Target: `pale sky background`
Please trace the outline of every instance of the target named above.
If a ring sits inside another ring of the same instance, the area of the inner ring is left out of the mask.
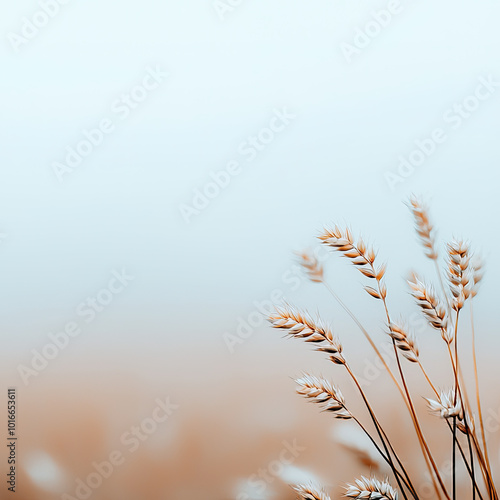
[[[434,266],[422,255],[405,202],[413,192],[428,200],[441,245],[453,236],[467,238],[486,260],[486,276],[476,305],[478,353],[485,409],[498,411],[498,341],[497,285],[500,275],[495,255],[500,245],[497,221],[500,176],[499,169],[500,85],[455,130],[446,118],[455,105],[473,96],[481,78],[500,83],[500,2],[493,0],[459,1],[401,0],[400,11],[349,64],[341,50],[390,2],[386,0],[244,0],[221,20],[211,0],[70,0],[17,51],[11,42],[32,19],[44,19],[40,5],[57,0],[1,0],[0,156],[0,233],[1,375],[6,385],[19,387],[24,461],[30,450],[51,452],[61,465],[79,462],[83,471],[109,447],[105,432],[127,428],[149,414],[155,397],[169,395],[181,408],[171,427],[181,442],[161,448],[173,453],[172,468],[134,468],[136,476],[114,477],[118,489],[133,498],[129,485],[138,475],[148,488],[156,482],[182,489],[162,498],[228,498],[227,491],[275,455],[278,436],[303,438],[311,452],[296,463],[319,475],[323,467],[334,469],[328,487],[350,466],[336,450],[325,445],[324,420],[295,396],[291,379],[305,370],[330,377],[331,365],[301,343],[286,342],[257,315],[255,303],[268,301],[274,289],[298,307],[320,312],[343,342],[344,349],[361,379],[373,365],[373,356],[349,319],[321,287],[303,280],[297,288],[290,273],[295,251],[316,245],[316,236],[326,224],[348,224],[379,250],[379,260],[387,262],[388,301],[393,316],[408,318],[431,376],[439,375],[439,386],[452,382],[435,358],[444,348],[437,332],[422,327],[403,278],[413,267],[435,282]],[[366,281],[345,261],[333,255],[327,265],[328,281],[382,346],[387,345],[381,305],[361,290]],[[84,138],[83,133],[107,118],[116,128],[60,184],[52,167]],[[18,371],[71,320],[84,330],[25,387]],[[391,191],[384,175],[415,149],[415,141],[429,138],[437,127],[448,137],[414,173]],[[238,161],[242,172],[187,224],[179,209],[232,161]],[[77,313],[78,306],[106,288],[114,270],[124,270],[135,278],[89,325]],[[251,162],[239,152],[244,142],[267,127],[276,111],[285,109],[297,117]],[[141,83],[150,68],[158,67],[169,75],[124,121],[114,110],[118,99]],[[258,324],[231,354],[223,340],[252,318]],[[469,375],[468,312],[463,313],[464,374]],[[379,374],[370,388],[392,401]],[[336,383],[350,391],[346,374],[332,368]],[[387,408],[401,432],[398,406]],[[85,472],[68,471],[70,483]]]
[[[293,293],[281,279],[293,261],[292,252],[314,244],[314,238],[326,223],[348,223],[380,248],[380,257],[389,261],[389,280],[394,307],[405,313],[413,311],[402,278],[411,266],[432,273],[432,267],[422,258],[404,202],[411,192],[422,194],[429,202],[442,240],[455,235],[470,238],[489,262],[479,310],[484,333],[495,339],[494,283],[500,276],[493,257],[500,242],[492,214],[498,213],[500,88],[456,131],[443,121],[443,112],[473,93],[481,76],[500,80],[498,2],[406,1],[387,27],[349,65],[339,48],[371,19],[372,11],[386,8],[387,2],[347,1],[245,0],[221,21],[211,0],[71,1],[17,53],[9,43],[9,33],[19,33],[25,16],[31,19],[40,8],[36,1],[4,2],[0,21],[2,70],[1,86],[2,165],[0,182],[0,232],[6,235],[0,244],[2,336],[21,359],[74,316],[75,306],[107,284],[111,270],[125,268],[137,279],[91,327],[96,335],[78,339],[80,349],[110,345],[197,345],[208,343],[223,349],[222,333],[235,331],[238,316],[245,317],[253,310],[252,301],[265,299],[275,287],[302,305],[321,308],[327,301],[304,286]],[[117,129],[60,184],[52,171],[52,162],[64,160],[66,146],[74,146],[83,138],[81,130],[93,128],[104,118],[112,118]],[[390,191],[383,173],[397,168],[399,156],[411,153],[415,140],[428,137],[437,126],[447,130],[448,140],[396,190]],[[188,225],[178,209],[210,180],[210,172],[220,170],[238,158],[243,172]],[[141,81],[147,68],[158,65],[170,75],[124,122],[111,110],[114,101]],[[237,153],[242,141],[266,127],[275,109],[287,107],[297,118],[251,163]],[[333,258],[329,276],[350,304],[359,304],[360,314],[369,319],[376,307],[362,295],[361,278],[343,262]]]

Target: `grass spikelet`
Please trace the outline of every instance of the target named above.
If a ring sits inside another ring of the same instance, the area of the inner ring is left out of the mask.
[[[483,278],[483,260],[479,257],[475,257],[471,262],[471,266],[472,278],[470,284],[471,284],[470,289],[471,297],[475,297],[478,292],[480,283]]]
[[[433,234],[434,229],[430,222],[427,207],[423,205],[417,197],[412,196],[409,201],[408,205],[411,210],[414,217],[416,231],[423,246],[427,257],[432,260],[437,260],[438,256],[437,252],[435,249],[435,239]]]
[[[306,252],[297,253],[299,263],[308,277],[312,282],[320,283],[323,282],[324,276],[324,272],[322,264],[319,261],[316,256],[310,254]]]
[[[351,419],[352,415],[347,409],[345,405],[344,398],[340,390],[328,381],[324,379],[314,376],[305,373],[301,378],[294,380],[297,384],[297,393],[312,401],[314,403],[319,405],[323,411],[333,412],[335,417],[339,419]]]
[[[310,500],[330,500],[330,498],[324,491],[319,489],[312,484],[308,485],[304,485],[300,484],[293,487],[294,491],[298,494],[297,499]]]
[[[377,299],[385,299],[387,295],[387,289],[385,285],[382,281],[386,271],[386,266],[382,265],[376,268],[375,263],[376,254],[372,247],[368,247],[360,237],[356,242],[350,230],[346,228],[343,230],[336,226],[332,229],[326,229],[319,237],[323,244],[331,247],[335,250],[339,252],[353,264],[365,277],[376,280],[377,284],[377,289],[370,286],[365,286],[365,291],[371,296]]]
[[[455,391],[454,390],[441,391],[437,400],[425,398],[428,403],[429,409],[432,413],[446,419],[456,417],[461,421],[463,418],[463,411],[460,398],[457,398],[455,403]]]
[[[268,319],[274,328],[286,330],[288,335],[297,338],[303,339],[307,342],[318,344],[317,350],[328,354],[333,362],[339,364],[345,364],[345,360],[342,355],[342,346],[333,335],[329,327],[323,324],[320,319],[314,320],[306,313],[298,310],[285,303],[282,307],[277,307],[274,313],[269,316]]]
[[[346,490],[345,496],[349,498],[371,500],[398,500],[398,492],[386,481],[380,481],[374,478],[367,478],[363,476],[359,479],[355,480],[355,484],[348,484]]]
[[[459,311],[463,306],[466,299],[470,297],[469,280],[469,276],[470,250],[468,245],[464,241],[453,241],[447,245],[448,255],[448,277],[449,285],[452,296],[452,306],[455,311]]]
[[[396,343],[397,348],[402,351],[403,356],[411,362],[418,363],[419,352],[418,348],[414,339],[407,333],[406,328],[400,325],[393,323],[391,323],[388,333],[388,335],[394,339]]]
[[[449,344],[452,340],[452,338],[448,332],[447,329],[448,324],[446,310],[440,303],[432,287],[428,286],[419,279],[414,273],[408,281],[412,294],[421,310],[431,326],[436,329],[441,331],[444,340]]]
[[[473,500],[499,500],[493,473],[498,467],[495,455],[490,464],[481,400],[475,346],[473,300],[469,300],[476,404],[472,407],[469,392],[467,372],[462,369],[462,352],[465,348],[458,349],[463,323],[461,311],[466,301],[476,296],[483,277],[483,264],[479,258],[473,258],[469,244],[461,240],[453,240],[446,246],[447,266],[441,270],[433,229],[426,207],[415,197],[411,197],[408,205],[412,211],[418,236],[424,248],[426,257],[432,260],[436,269],[440,287],[439,297],[434,288],[413,273],[408,280],[411,293],[429,325],[440,332],[446,343],[447,352],[444,361],[451,365],[454,382],[452,389],[440,391],[420,358],[419,350],[403,319],[395,321],[387,300],[387,289],[384,282],[386,267],[376,262],[376,252],[360,238],[354,238],[350,229],[336,226],[323,231],[319,238],[323,244],[331,248],[350,261],[367,280],[363,289],[372,297],[380,300],[385,316],[385,324],[392,343],[391,353],[397,365],[397,372],[393,372],[385,360],[369,332],[326,281],[323,266],[316,257],[305,252],[298,255],[300,265],[312,282],[322,283],[353,320],[369,342],[398,390],[408,411],[433,492],[425,497],[440,500],[453,500],[469,498]],[[368,500],[397,500],[399,495],[405,500],[422,500],[424,496],[413,474],[424,474],[399,457],[398,447],[408,445],[411,441],[395,442],[386,431],[388,427],[379,417],[356,371],[344,357],[341,344],[322,321],[286,304],[268,316],[273,328],[284,330],[289,335],[315,344],[317,350],[327,353],[333,362],[343,365],[364,405],[360,414],[353,413],[346,407],[341,390],[325,379],[306,374],[296,380],[298,393],[338,419],[351,419],[354,428],[368,439],[366,443],[379,458],[378,463],[366,448],[354,444],[346,437],[344,427],[337,443],[356,456],[364,466],[376,469],[376,465],[388,465],[395,489],[388,482],[363,476],[347,486],[345,496],[349,498]],[[434,396],[426,399],[430,412],[442,419],[442,431],[450,434],[450,471],[437,466],[437,440],[430,441],[420,423],[419,409],[414,403],[414,396],[401,362],[402,357],[417,365],[419,376],[423,376]],[[330,500],[327,495],[313,486],[299,485],[294,488],[299,497],[306,500]],[[457,480],[463,480],[465,473],[470,481],[468,487]],[[411,450],[410,456],[414,456],[416,450]],[[477,418],[478,432],[475,424]]]

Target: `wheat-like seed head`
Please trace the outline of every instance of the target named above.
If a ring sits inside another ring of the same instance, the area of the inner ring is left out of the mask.
[[[384,264],[376,269],[374,264],[376,255],[373,248],[367,246],[360,237],[356,243],[350,230],[347,228],[343,230],[336,226],[332,229],[326,229],[319,237],[322,243],[333,248],[341,253],[345,257],[366,277],[376,280],[377,284],[377,289],[369,286],[364,287],[368,294],[373,297],[379,299],[385,299],[387,295],[387,289],[382,280],[385,274],[386,268]]]
[[[414,217],[416,231],[425,250],[425,255],[430,259],[437,260],[438,256],[435,247],[435,239],[433,233],[433,227],[430,222],[428,214],[427,207],[420,202],[416,196],[412,196],[409,201],[408,205],[412,212]]]
[[[309,399],[314,403],[319,404],[322,410],[335,413],[335,418],[344,419],[350,419],[352,416],[345,406],[344,398],[340,390],[328,381],[324,379],[314,376],[305,373],[302,378],[296,379],[297,386],[297,393]]]
[[[306,313],[298,310],[285,303],[282,307],[277,307],[274,313],[269,316],[269,320],[274,328],[282,329],[286,330],[289,335],[296,338],[303,338],[307,342],[319,344],[318,351],[325,352],[330,356],[331,361],[338,364],[345,364],[345,360],[342,354],[342,346],[339,342],[333,335],[330,329],[322,323],[320,319],[314,320]]]
[[[451,334],[447,330],[448,324],[446,310],[440,303],[432,287],[428,286],[420,280],[416,274],[413,274],[408,281],[413,296],[416,300],[418,305],[431,326],[436,329],[441,331],[443,339],[449,344],[452,340]]]
[[[306,252],[297,253],[299,263],[308,277],[311,281],[319,283],[323,282],[324,272],[322,264],[318,260],[315,256],[310,254]]]
[[[481,258],[476,256],[471,262],[472,279],[470,284],[471,292],[471,297],[475,297],[479,290],[479,285],[483,278],[483,262]]]
[[[459,311],[463,306],[465,301],[469,298],[471,293],[469,285],[470,278],[469,265],[471,257],[470,252],[469,245],[462,241],[453,241],[447,245],[448,255],[448,271],[447,275],[449,283],[450,290],[452,294],[452,306],[455,311]]]
[[[319,489],[312,484],[308,485],[299,484],[293,487],[294,491],[298,494],[297,498],[305,500],[330,500],[330,498],[324,491]]]
[[[390,486],[387,480],[383,481],[380,481],[374,478],[369,479],[363,476],[359,479],[355,480],[355,484],[348,484],[346,490],[345,496],[349,498],[371,500],[397,500],[398,494],[396,490]]]
[[[446,419],[454,417],[458,417],[459,421],[463,419],[463,411],[460,397],[456,398],[456,403],[454,403],[455,399],[455,391],[451,390],[441,392],[437,400],[425,398],[428,403],[429,409],[432,413]]]
[[[275,312],[269,316],[269,320],[274,328],[276,328],[288,330],[289,335],[299,338],[305,338],[307,342],[333,342],[334,337],[330,329],[318,320],[314,321],[307,312],[302,312],[286,303],[281,307],[276,307]]]
[[[470,459],[461,453],[473,483],[472,491],[480,493],[476,478],[483,476],[490,498],[497,498],[490,467],[482,420],[481,427],[483,444],[479,442],[472,415],[460,391],[459,353],[454,332],[458,332],[459,312],[467,299],[476,295],[483,276],[481,260],[474,261],[468,244],[460,240],[447,244],[447,284],[451,293],[443,287],[442,277],[437,265],[438,255],[435,242],[434,229],[430,221],[427,207],[413,195],[408,204],[415,220],[416,230],[428,258],[435,262],[444,296],[439,295],[413,273],[408,282],[413,296],[429,324],[438,331],[447,343],[455,378],[455,387],[450,390],[437,392],[424,367],[419,366],[436,396],[434,400],[426,398],[430,412],[446,420],[453,419],[453,425],[448,422],[454,436],[457,429],[468,436]],[[342,346],[320,319],[315,320],[308,314],[286,304],[268,316],[273,327],[284,330],[289,335],[315,344],[318,350],[328,353],[332,361],[345,366],[359,390],[385,449],[385,453],[379,448],[378,441],[347,408],[341,391],[330,382],[322,378],[307,374],[296,380],[298,393],[338,419],[352,419],[368,437],[385,462],[390,466],[402,494],[406,499],[406,489],[414,498],[418,496],[405,468],[380,425],[361,385],[342,355]],[[365,290],[370,296],[382,300],[386,312],[388,332],[396,349],[396,357],[403,387],[399,383],[366,331],[349,309],[337,299],[367,337],[398,387],[412,415],[415,429],[438,496],[441,488],[446,498],[451,498],[437,468],[417,419],[416,411],[411,403],[412,397],[399,362],[398,351],[411,362],[420,364],[418,347],[403,322],[393,321],[386,303],[387,289],[384,283],[386,268],[377,261],[374,249],[366,244],[361,237],[355,239],[349,228],[335,227],[324,230],[319,239],[351,262],[373,286],[364,286]],[[347,484],[345,497],[367,500],[398,500],[398,491],[390,485],[387,478],[383,481],[362,476],[351,484]],[[323,267],[314,254],[298,253],[299,264],[312,282],[324,282]],[[301,500],[331,500],[326,493],[313,485],[300,484],[293,487]],[[379,465],[363,447],[348,442],[345,447],[371,468]],[[453,458],[453,499],[457,492],[455,481],[455,452]],[[477,399],[478,417],[482,419],[479,393]],[[477,393],[478,387],[476,361],[474,352],[474,363]],[[396,461],[390,460],[393,454]]]
[[[404,357],[411,362],[418,362],[419,352],[418,348],[415,341],[407,332],[405,327],[401,325],[396,324],[392,322],[389,327],[388,333],[390,337],[394,339],[397,348],[401,350]]]

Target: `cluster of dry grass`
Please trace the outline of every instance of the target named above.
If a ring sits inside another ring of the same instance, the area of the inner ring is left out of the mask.
[[[378,262],[377,253],[360,238],[355,238],[349,229],[336,227],[324,230],[319,237],[322,243],[350,261],[370,283],[363,288],[373,298],[381,303],[385,319],[386,331],[392,343],[396,369],[391,369],[369,333],[353,313],[325,281],[322,265],[315,257],[305,253],[299,256],[301,265],[311,281],[324,284],[333,296],[351,317],[368,341],[391,378],[405,405],[419,444],[418,452],[423,458],[432,481],[435,498],[449,500],[459,498],[498,499],[487,447],[478,381],[472,313],[472,354],[475,376],[473,392],[465,383],[458,349],[461,312],[467,304],[472,309],[472,299],[477,293],[482,274],[480,260],[474,258],[469,244],[463,241],[452,241],[446,245],[446,267],[443,279],[438,263],[439,255],[426,207],[413,196],[408,204],[414,218],[417,232],[427,257],[434,261],[439,285],[439,292],[415,274],[411,274],[408,285],[418,307],[431,327],[439,332],[446,348],[443,363],[449,363],[453,379],[453,386],[446,390],[438,390],[421,361],[415,340],[404,323],[395,320],[387,301],[388,290],[384,280],[387,266]],[[322,321],[288,304],[284,304],[268,317],[272,326],[285,331],[289,336],[302,339],[315,345],[317,350],[326,354],[333,363],[344,368],[356,387],[366,408],[366,421],[351,411],[339,388],[326,379],[307,374],[296,380],[299,394],[340,420],[353,420],[366,435],[391,472],[392,478],[362,477],[346,487],[345,496],[349,498],[395,500],[400,495],[405,499],[419,499],[415,482],[388,436],[339,341]],[[446,481],[424,434],[404,369],[405,361],[417,365],[433,396],[426,398],[429,410],[442,421],[443,432],[449,433],[451,464],[451,479]],[[296,485],[295,490],[300,498],[310,500],[329,500],[327,493],[314,485]],[[459,461],[470,479],[470,490],[458,493],[457,474]],[[474,391],[474,399],[469,399]]]

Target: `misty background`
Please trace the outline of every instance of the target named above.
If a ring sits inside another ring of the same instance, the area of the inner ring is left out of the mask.
[[[48,391],[56,378],[100,373],[111,394],[114,377],[135,383],[140,390],[150,384],[165,384],[194,411],[183,388],[202,387],[213,395],[230,380],[245,380],[256,392],[272,374],[292,393],[289,377],[312,365],[317,358],[302,346],[285,342],[261,320],[245,339],[229,350],[225,335],[239,336],[238,329],[275,290],[293,304],[322,313],[350,349],[360,347],[351,322],[320,287],[296,276],[293,252],[315,247],[320,229],[333,223],[347,225],[379,249],[379,258],[388,263],[389,304],[406,318],[416,312],[403,279],[415,268],[435,282],[434,270],[417,243],[410,214],[404,203],[413,192],[428,201],[440,245],[453,237],[466,237],[486,260],[486,276],[476,306],[479,353],[489,359],[492,345],[498,347],[496,310],[493,300],[499,275],[494,256],[500,240],[493,217],[498,212],[500,96],[499,86],[456,129],[443,116],[474,93],[483,80],[500,82],[498,1],[480,0],[472,4],[402,0],[390,22],[348,61],[342,51],[389,2],[352,0],[272,1],[245,0],[225,10],[212,0],[67,2],[32,38],[20,43],[23,27],[42,7],[34,0],[4,3],[0,20],[2,73],[0,81],[2,156],[0,179],[0,298],[2,305],[2,360],[6,383],[22,386],[17,365],[30,363],[32,349],[39,350],[69,321],[83,321],[76,307],[106,287],[114,270],[126,270],[134,279],[36,379],[37,391]],[[363,279],[347,263],[333,254],[326,264],[330,284],[384,343],[382,310],[362,290]],[[391,188],[386,172],[397,174],[400,156],[406,157],[437,128],[442,128],[448,137],[413,173]],[[73,148],[105,119],[114,127],[79,165],[59,178],[53,164],[65,162],[68,147]],[[183,215],[216,174],[236,160],[239,172],[197,214]],[[267,128],[278,111],[294,118],[254,155],[241,153],[251,139]],[[116,109],[152,69],[168,75],[127,111]],[[419,342],[439,343],[436,333],[426,329]],[[272,410],[262,410],[267,419],[279,406],[272,395]],[[495,368],[489,365],[485,376],[493,377]]]

